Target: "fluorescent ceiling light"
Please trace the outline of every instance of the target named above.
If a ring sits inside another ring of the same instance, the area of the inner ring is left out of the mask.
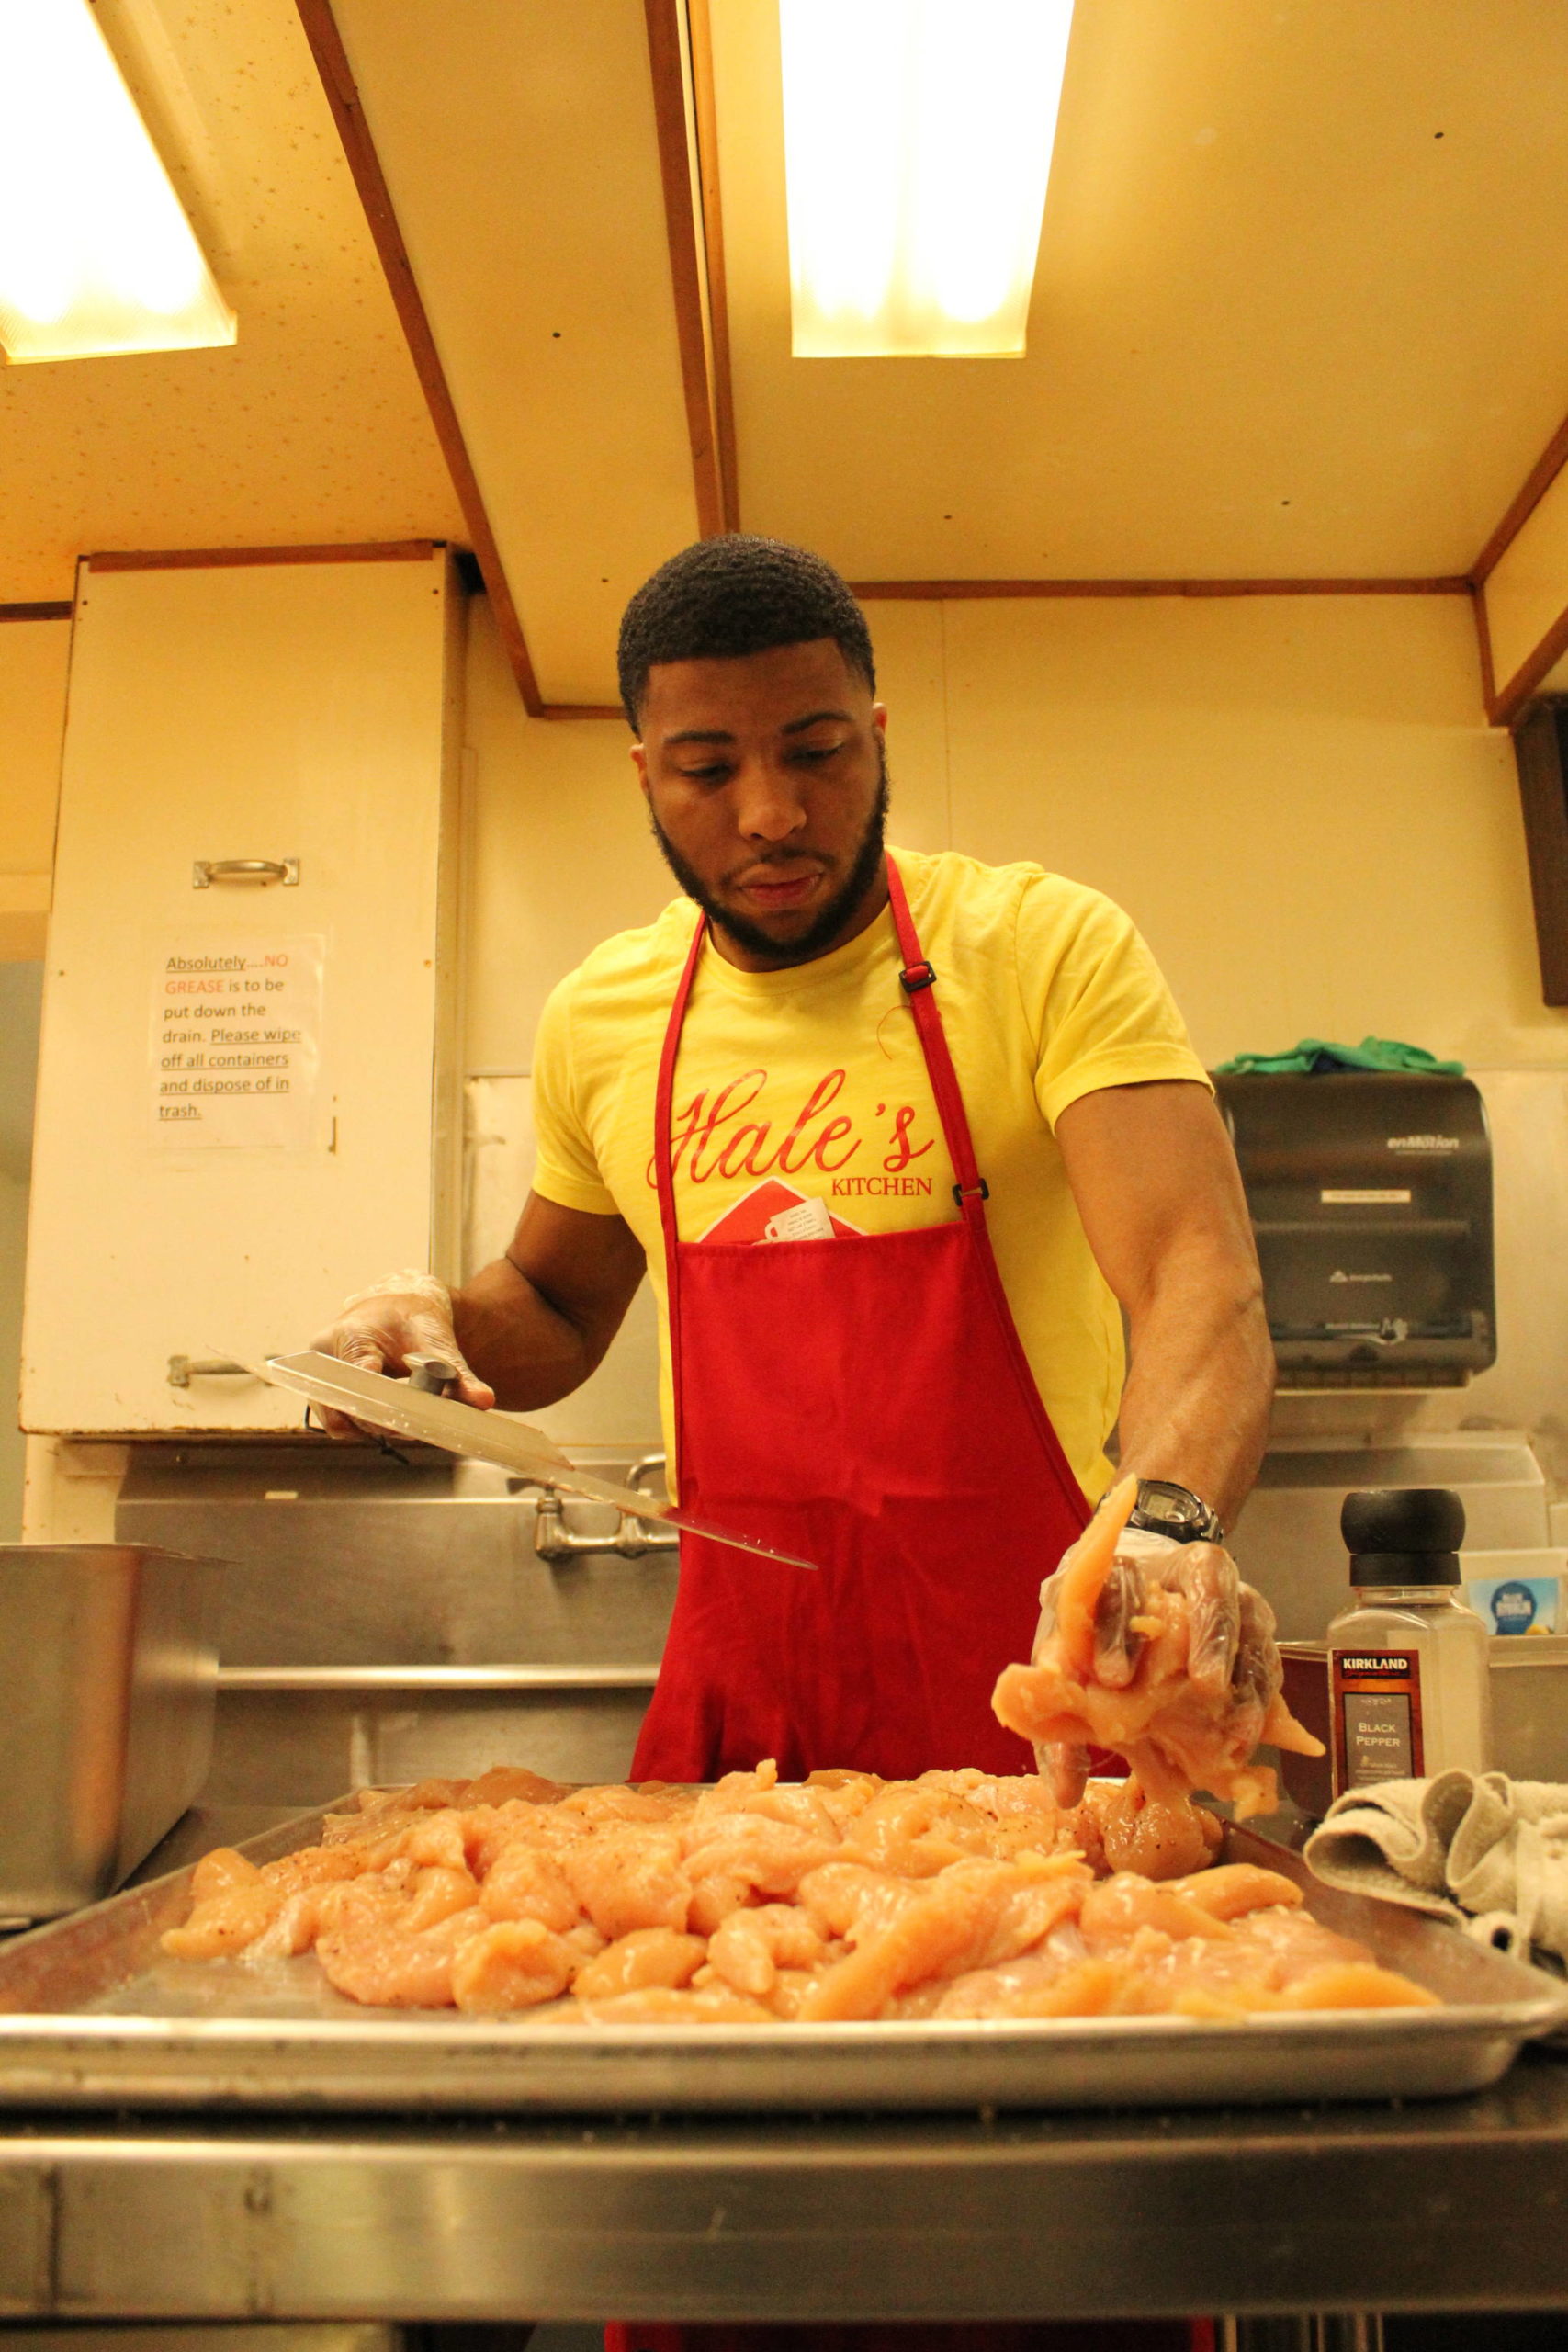
[[[0,344],[13,363],[231,345],[237,323],[222,296],[86,0],[0,0]]]
[[[795,356],[1022,356],[1072,11],[1072,0],[780,0],[786,182]]]

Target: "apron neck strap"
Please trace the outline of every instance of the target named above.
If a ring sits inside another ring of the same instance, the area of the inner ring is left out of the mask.
[[[674,1201],[672,1143],[672,1103],[676,1062],[686,1010],[708,929],[706,915],[700,912],[666,1029],[659,1068],[656,1094],[653,1169],[666,1244],[671,1248],[677,1229]]]
[[[969,1125],[935,996],[937,974],[922,955],[901,878],[891,854],[886,860],[889,899],[902,963],[899,978],[915,1022],[949,1155],[957,1180],[953,1192],[966,1221],[984,1223],[984,1204],[989,1189],[977,1171]]]

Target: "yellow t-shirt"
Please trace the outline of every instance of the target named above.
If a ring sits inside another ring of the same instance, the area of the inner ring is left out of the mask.
[[[1208,1081],[1161,975],[1132,922],[1104,896],[1027,863],[992,868],[960,854],[894,852],[922,951],[937,972],[937,999],[970,1125],[997,1259],[1024,1349],[1066,1457],[1092,1501],[1111,1475],[1102,1447],[1117,1413],[1124,1367],[1120,1311],[1090,1253],[1052,1128],[1066,1105],[1096,1089],[1157,1080]],[[707,943],[694,983],[676,1069],[672,1126],[681,1238],[760,1239],[767,1220],[795,1208],[796,1217],[875,1234],[956,1218],[951,1167],[908,1002],[890,910],[844,946],[803,967],[757,973],[732,967]],[[622,1216],[643,1243],[660,1310],[664,1430],[673,1462],[664,1254],[651,1157],[659,1053],[698,911],[682,897],[647,928],[612,936],[552,992],[541,1019],[534,1066],[537,1193],[570,1209]]]

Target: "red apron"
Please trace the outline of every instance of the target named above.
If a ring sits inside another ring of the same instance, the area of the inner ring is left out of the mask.
[[[755,1245],[679,1241],[673,1194],[671,1111],[679,1037],[706,928],[700,924],[671,1014],[658,1081],[655,1163],[665,1240],[681,1502],[818,1563],[815,1576],[683,1535],[678,1601],[631,1778],[701,1781],[773,1756],[785,1778],[822,1767],[854,1766],[902,1779],[936,1766],[1030,1772],[1032,1751],[995,1721],[989,1697],[1001,1666],[1030,1655],[1041,1582],[1088,1521],[1088,1507],[1043,1406],[1012,1319],[992,1250],[967,1122],[937,1006],[937,977],[922,959],[900,879],[888,859],[889,893],[908,991],[957,1184],[959,1219],[890,1235]],[[607,2325],[605,2352],[1213,2352],[1207,2326],[1172,2321],[1002,2327]]]
[[[683,1507],[819,1564],[819,1574],[770,1564],[691,1535],[682,1536],[678,1596],[656,1690],[634,1757],[632,1778],[704,1781],[773,1756],[785,1779],[837,1765],[903,1779],[940,1766],[1020,1774],[1034,1769],[1029,1747],[996,1722],[989,1697],[1002,1666],[1030,1655],[1041,1583],[1087,1522],[1088,1506],[1042,1403],[1007,1301],[987,1229],[982,1182],[938,1006],[940,978],[924,960],[892,859],[887,882],[908,994],[954,1174],[957,1218],[897,1233],[761,1244],[682,1241],[678,1237],[671,1138],[675,1066],[685,1012],[707,927],[699,923],[670,1018],[659,1071],[654,1160],[665,1243],[680,1498]]]

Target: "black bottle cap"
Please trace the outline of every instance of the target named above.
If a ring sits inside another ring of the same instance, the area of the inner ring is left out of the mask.
[[[1459,1555],[1466,1526],[1462,1499],[1455,1491],[1439,1488],[1355,1490],[1347,1495],[1341,1511],[1341,1533],[1349,1553],[1349,1581],[1357,1587],[1457,1585],[1462,1580]]]

